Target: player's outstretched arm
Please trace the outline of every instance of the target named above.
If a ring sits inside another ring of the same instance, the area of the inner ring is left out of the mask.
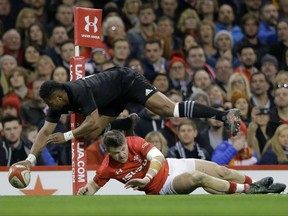
[[[38,133],[36,139],[31,148],[30,153],[26,159],[27,160],[17,162],[16,164],[18,164],[22,165],[26,167],[30,170],[31,166],[35,164],[37,156],[39,155],[47,144],[47,139],[50,134],[55,130],[57,124],[45,121],[44,125],[43,126]]]
[[[96,184],[93,180],[92,180],[88,182],[85,186],[80,188],[78,191],[77,195],[94,195],[101,187]]]
[[[90,114],[91,115],[86,116],[85,120],[83,121],[81,125],[74,129],[73,131],[71,130],[65,133],[61,133],[59,132],[51,134],[48,138],[47,143],[53,143],[60,144],[73,139],[78,138],[84,137],[90,134],[94,131],[98,130],[100,131],[98,135],[99,135],[102,130],[104,130],[105,127],[101,125],[100,117],[98,112],[97,109]]]

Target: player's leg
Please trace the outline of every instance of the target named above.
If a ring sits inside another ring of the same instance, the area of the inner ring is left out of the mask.
[[[178,103],[173,102],[163,94],[160,92],[156,92],[147,99],[145,106],[153,112],[157,114],[162,116],[173,117],[179,117],[202,118],[213,118],[224,122],[230,129],[232,134],[235,135],[239,132],[239,125],[240,111],[237,109],[232,109],[228,111],[224,111],[216,109],[215,108],[203,105],[194,101],[185,101]]]
[[[89,139],[93,140],[97,138],[105,129],[109,124],[111,122],[117,118],[115,117],[102,115],[101,114],[100,119],[101,124],[98,124],[101,126],[96,130],[94,131],[89,134],[88,134],[86,138]]]
[[[189,194],[199,187],[203,187],[207,192],[212,193],[229,193],[244,192],[245,190],[245,185],[240,185],[243,187],[238,187],[238,189],[236,190],[230,190],[231,186],[231,183],[227,181],[217,178],[208,175],[202,172],[196,171],[192,171],[194,172],[187,172],[179,175],[175,177],[172,183],[173,187],[177,194]]]
[[[196,159],[195,160],[195,170],[205,173],[211,176],[225,180],[232,181],[239,183],[252,183],[253,181],[251,178],[235,170],[231,169],[228,168],[224,166],[220,166],[217,164],[213,162],[204,160]]]

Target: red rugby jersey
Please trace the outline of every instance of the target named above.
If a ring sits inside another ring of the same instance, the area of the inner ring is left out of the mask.
[[[150,162],[146,159],[147,153],[155,146],[145,141],[142,137],[133,136],[125,137],[128,145],[128,161],[124,164],[120,163],[116,161],[111,157],[109,152],[105,157],[100,167],[96,172],[96,174],[93,179],[97,185],[102,187],[108,182],[110,178],[115,179],[125,184],[127,182],[132,179],[139,178],[144,178],[149,168]],[[151,181],[142,191],[145,191],[146,194],[158,194],[166,180],[168,176],[168,164],[166,160],[162,166],[162,167],[158,173]]]

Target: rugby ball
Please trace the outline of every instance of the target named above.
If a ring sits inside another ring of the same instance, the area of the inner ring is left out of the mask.
[[[8,173],[8,179],[10,184],[14,187],[19,189],[24,188],[28,186],[30,182],[31,176],[30,172],[25,166],[21,165],[19,165],[15,164],[11,166]]]

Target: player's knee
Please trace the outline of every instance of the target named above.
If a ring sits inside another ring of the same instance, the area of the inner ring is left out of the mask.
[[[190,173],[189,172],[189,177],[190,183],[191,185],[198,186],[202,185],[205,180],[205,174],[201,172],[197,171],[195,171]]]
[[[226,168],[228,167],[222,166],[217,165],[216,170],[216,171],[220,178],[225,179],[226,179],[226,177],[230,175],[231,172],[230,169]]]

